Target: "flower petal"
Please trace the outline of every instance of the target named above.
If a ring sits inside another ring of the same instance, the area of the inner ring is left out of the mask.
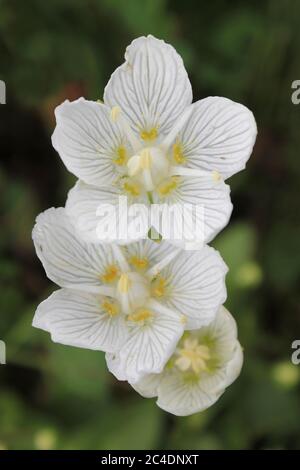
[[[201,169],[218,171],[225,179],[243,169],[252,152],[257,133],[257,128],[253,114],[244,106],[225,98],[219,97],[208,97],[193,104],[193,110],[190,117],[178,135],[177,140],[182,147],[182,152],[187,167]]]
[[[82,98],[72,102],[66,101],[56,108],[55,112],[57,123],[52,139],[53,146],[57,151],[62,159],[68,170],[87,183],[98,185],[110,185],[122,172],[122,170],[131,151],[130,146],[122,129],[117,122],[113,122],[110,116],[110,109],[103,104],[86,100]]]
[[[217,401],[221,394],[209,393],[201,388],[200,382],[185,381],[181,373],[170,373],[165,375],[164,375],[158,387],[158,396],[157,405],[161,408],[177,416],[186,416],[198,412],[203,411],[214,404]]]
[[[227,373],[226,387],[230,386],[238,377],[240,374],[243,363],[243,350],[239,342],[237,341],[233,356],[231,360],[228,364],[226,373]]]
[[[73,188],[69,191],[66,206],[66,210],[82,238],[87,241],[97,243],[114,242],[122,244],[130,243],[138,239],[145,238],[149,229],[149,225],[147,207],[137,203],[133,208],[140,209],[131,214],[131,207],[130,202],[127,197],[122,195],[118,189],[112,186],[100,188],[78,181]]]
[[[141,395],[146,398],[152,398],[157,396],[157,390],[161,380],[163,376],[163,373],[159,374],[151,374],[147,375],[140,380],[136,383],[135,384],[131,384],[134,389]]]
[[[173,363],[172,358],[161,374],[151,374],[143,377],[137,382],[130,385],[144,397],[151,397],[158,396],[157,404],[163,409],[178,416],[184,416],[202,411],[214,404],[224,392],[227,387],[236,379],[240,372],[243,361],[242,349],[237,339],[237,330],[235,321],[228,311],[223,307],[221,307],[214,321],[207,326],[195,331],[190,332],[191,338],[196,337],[201,345],[201,336],[203,336],[203,344],[208,341],[214,358],[217,349],[221,355],[223,351],[225,355],[219,364],[214,366],[210,364],[208,371],[203,371],[197,376],[193,376],[186,372],[178,369]]]
[[[122,367],[118,353],[111,353],[107,352],[105,356],[106,361],[108,369],[119,381],[126,381],[127,377],[126,372]]]
[[[147,270],[153,267],[167,257],[177,249],[173,245],[165,241],[156,241],[145,239],[129,245],[126,247],[128,259],[133,261],[136,260],[142,260],[146,263],[145,268]]]
[[[212,248],[206,246],[199,251],[193,252],[181,251],[175,259],[165,268],[161,271],[161,275],[166,281],[165,288],[167,295],[160,300],[170,308],[187,317],[187,322],[186,329],[194,329],[202,327],[210,323],[214,318],[219,308],[224,302],[226,298],[225,276],[227,271],[227,267],[218,252]]]
[[[116,375],[119,380],[127,380],[133,384],[140,380],[144,375],[162,372],[164,366],[174,351],[176,345],[183,332],[183,325],[179,316],[170,311],[169,309],[149,303],[149,306],[154,314],[150,321],[146,323],[139,323],[133,324],[133,321],[129,326],[130,330],[129,335],[119,352],[115,365],[111,368],[112,363],[107,363],[111,372]]]
[[[194,177],[180,176],[176,188],[170,194],[160,198],[156,192],[153,196],[155,204],[161,203],[169,206],[168,212],[161,212],[161,217],[157,219],[154,223],[156,230],[162,234],[163,238],[184,248],[188,248],[191,241],[196,243],[199,242],[199,246],[209,242],[228,224],[232,210],[232,206],[230,198],[230,188],[222,181],[214,181],[212,176],[200,176]],[[169,214],[174,214],[174,219],[168,215]]]
[[[133,129],[145,140],[155,140],[158,134],[159,139],[168,134],[175,122],[181,115],[184,110],[192,101],[192,92],[189,80],[181,58],[172,46],[151,36],[136,38],[126,50],[125,61],[112,75],[105,89],[104,102],[110,106],[120,106]]]
[[[158,396],[157,404],[163,409],[178,416],[184,416],[203,411],[214,404],[220,397],[224,393],[226,388],[234,382],[240,373],[243,361],[242,351],[239,342],[234,341],[235,349],[233,358],[226,364],[210,375],[206,374],[197,381],[186,381],[183,374],[177,371],[173,371],[164,373],[157,387],[156,392]],[[146,379],[142,379],[147,383]],[[135,387],[138,392],[138,387]]]
[[[218,312],[214,321],[208,326],[201,331],[201,335],[206,336],[208,333],[210,337],[212,337],[215,345],[213,354],[219,357],[223,364],[227,362],[232,359],[234,352],[236,348],[237,336],[237,327],[236,322],[234,318],[224,306],[221,306]]]
[[[67,215],[65,209],[61,208],[56,209],[52,208],[42,213],[37,217],[32,236],[37,254],[43,265],[48,277],[59,286],[73,288],[77,287],[82,289],[95,286],[100,292],[101,282],[101,275],[105,270],[106,267],[115,263],[115,258],[111,247],[95,244],[88,244],[79,237],[70,219]]]
[[[51,296],[40,304],[35,314],[33,321],[33,326],[49,332],[53,341],[67,345],[85,348],[89,349],[113,352],[119,349],[126,337],[127,332],[127,328],[122,315],[118,314],[111,316],[102,308],[103,298],[92,294],[66,289],[60,289],[52,294]]]

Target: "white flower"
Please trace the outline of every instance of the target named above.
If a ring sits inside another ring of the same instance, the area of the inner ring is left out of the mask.
[[[207,324],[214,318],[219,307],[227,297],[224,280],[227,269],[219,254],[212,248],[206,247],[195,253],[186,252],[163,241],[159,243],[147,240],[137,242],[125,247],[87,243],[79,236],[63,208],[56,209],[52,208],[39,215],[33,233],[35,248],[49,278],[63,288],[53,293],[47,300],[40,304],[34,318],[33,325],[50,332],[53,340],[60,343],[118,354],[122,368],[128,380],[135,382],[147,373],[160,373],[173,351],[185,328],[194,329]]]
[[[175,351],[161,374],[151,374],[143,378],[132,386],[144,397],[158,397],[157,402],[158,406],[171,413],[180,416],[186,416],[206,409],[216,402],[228,386],[234,382],[240,373],[243,361],[243,354],[242,349],[237,339],[237,332],[235,320],[225,308],[221,307],[214,321],[208,326],[185,333],[179,342]]]
[[[105,89],[103,103],[88,101],[81,98],[73,102],[66,101],[56,109],[57,125],[53,135],[52,142],[68,169],[77,176],[80,180],[70,192],[66,207],[82,236],[91,241],[97,241],[96,227],[97,223],[96,211],[101,203],[117,204],[119,194],[127,195],[129,203],[140,202],[146,203],[191,204],[204,206],[204,222],[203,239],[206,244],[228,223],[232,209],[228,186],[222,181],[244,168],[254,145],[256,134],[256,125],[252,113],[244,106],[225,98],[211,97],[192,103],[192,89],[181,58],[172,46],[151,36],[137,38],[126,50],[125,61],[112,75]],[[143,234],[147,234],[150,222],[143,219]],[[158,221],[155,227],[163,237],[167,236]]]

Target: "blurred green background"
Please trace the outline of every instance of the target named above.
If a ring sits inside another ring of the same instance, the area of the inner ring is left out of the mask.
[[[300,107],[291,103],[291,82],[300,78],[300,2],[296,0],[246,1],[212,0],[208,2],[171,0],[50,0],[0,0],[0,78],[7,84],[7,105],[0,105],[1,187],[0,275],[1,279],[0,339],[7,343],[7,365],[0,366],[0,449],[261,449],[265,448],[300,449],[300,368],[291,363],[291,341],[300,338],[299,267]],[[82,95],[90,99],[101,99],[104,87],[111,73],[123,60],[124,49],[133,38],[149,32],[172,43],[183,56],[194,89],[194,100],[210,95],[221,95],[243,103],[253,111],[257,121],[259,133],[254,152],[245,171],[230,179],[234,209],[231,223],[214,241],[231,270],[227,278],[228,300],[226,304],[238,322],[240,339],[245,351],[245,364],[240,378],[210,410],[190,417],[176,418],[158,409],[154,400],[144,400],[125,384],[118,382],[106,371],[103,354],[51,343],[49,335],[30,327],[35,308],[55,287],[47,278],[33,250],[31,232],[36,215],[50,206],[64,205],[67,192],[74,181],[51,146],[50,138],[54,124],[54,107],[66,98],[74,99]]]

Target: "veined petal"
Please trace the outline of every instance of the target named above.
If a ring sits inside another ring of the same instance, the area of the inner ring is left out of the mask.
[[[237,326],[233,317],[224,306],[221,306],[214,320],[207,326],[195,331],[190,332],[191,338],[196,338],[198,343],[209,346],[209,352],[208,369],[199,374],[199,386],[202,392],[212,395],[220,396],[230,384],[234,382],[240,373],[243,361],[243,353],[237,338]],[[174,371],[172,373],[176,374],[178,372]]]
[[[146,272],[150,269],[169,256],[177,249],[172,245],[165,241],[154,241],[147,239],[145,239],[129,245],[126,247],[128,259],[134,266],[138,268],[140,264]]]
[[[186,416],[198,412],[203,411],[214,404],[220,396],[221,392],[217,394],[208,392],[202,389],[200,380],[193,382],[184,380],[183,374],[178,373],[168,373],[163,376],[158,387],[158,396],[157,405],[161,408],[177,416]]]
[[[130,322],[129,329],[129,335],[118,354],[117,362],[115,367],[109,367],[112,373],[118,372],[117,379],[121,377],[133,384],[140,380],[144,375],[155,373],[160,373],[168,360],[174,351],[176,345],[183,332],[183,325],[181,321],[180,316],[163,307],[159,308],[149,304],[153,316],[146,322]]]
[[[110,108],[101,103],[90,101],[81,98],[72,102],[66,101],[56,108],[55,112],[57,123],[52,139],[53,146],[58,152],[68,170],[87,183],[103,186],[104,185],[109,185],[121,174],[123,169],[130,154],[131,148],[123,130],[117,122],[113,122],[110,116]]]
[[[86,289],[93,287],[97,288],[100,294],[101,283],[101,277],[106,267],[115,263],[115,258],[111,247],[85,243],[78,235],[71,220],[67,215],[65,209],[61,208],[56,209],[52,208],[42,213],[37,217],[35,226],[32,235],[37,254],[43,265],[48,277],[59,286],[64,287]]]
[[[127,334],[127,329],[123,316],[119,313],[112,315],[108,314],[103,307],[105,298],[91,294],[67,289],[61,289],[53,293],[53,294],[39,305],[33,320],[33,326],[49,332],[53,341],[67,345],[85,348],[89,349],[113,352],[119,349]]]
[[[150,374],[145,376],[140,380],[137,382],[133,384],[131,384],[134,389],[142,396],[146,398],[152,398],[157,396],[157,393],[158,387],[163,376],[163,373],[159,374]]]
[[[192,92],[189,80],[181,58],[172,46],[151,36],[137,38],[126,48],[125,61],[112,75],[105,89],[104,102],[112,107],[119,106],[123,111],[130,124],[137,134],[145,141],[161,139],[168,134],[174,124],[188,105],[192,102]]]
[[[227,362],[232,359],[234,352],[236,348],[237,336],[237,327],[236,322],[234,318],[224,306],[221,306],[218,311],[215,320],[205,328],[201,329],[200,333],[200,337],[208,337],[212,338],[214,343],[213,352],[214,356],[218,356],[221,365]]]
[[[213,320],[219,308],[224,302],[226,298],[225,276],[227,271],[227,267],[218,252],[211,247],[205,246],[201,250],[194,252],[181,251],[178,255],[166,268],[162,270],[161,275],[165,280],[165,288],[166,296],[161,298],[160,301],[187,318],[186,329],[196,329],[207,325]]]
[[[237,340],[236,344],[232,359],[228,363],[226,372],[227,376],[226,381],[226,387],[230,386],[237,378],[240,374],[243,363],[243,350],[239,342]]]
[[[158,396],[157,404],[163,409],[178,416],[183,416],[202,411],[214,404],[232,382],[236,379],[240,372],[243,360],[242,350],[237,339],[237,331],[236,324],[233,318],[225,308],[221,306],[216,317],[209,325],[185,334],[162,373],[157,375],[153,374],[145,376],[132,386],[145,397]],[[206,347],[207,354],[206,358],[207,364],[201,371],[189,370],[193,355],[185,356],[187,360],[187,367],[185,368],[183,361],[179,362],[178,355],[187,353],[202,354],[201,348]],[[183,350],[182,346],[189,349]]]
[[[250,110],[242,105],[225,98],[219,97],[209,97],[192,104],[193,110],[189,118],[177,136],[177,142],[181,145],[183,158],[187,167],[201,169],[218,171],[225,179],[243,169],[252,152],[257,133],[257,129],[254,117]]]
[[[66,204],[66,211],[71,218],[76,228],[85,241],[97,243],[114,242],[122,244],[128,243],[145,237],[149,229],[148,213],[138,209],[134,214],[130,215],[130,202],[126,196],[123,196],[117,188],[113,187],[107,187],[99,188],[95,186],[87,185],[79,180],[69,192]],[[121,202],[120,196],[123,198]],[[136,206],[143,206],[138,204]]]
[[[167,213],[161,212],[161,217],[157,219],[155,226],[156,230],[162,234],[163,238],[168,239],[173,243],[186,249],[189,243],[193,242],[197,242],[201,245],[208,243],[228,224],[232,210],[232,204],[230,198],[230,188],[222,181],[215,181],[213,176],[183,176],[177,177],[176,186],[173,191],[163,197],[159,196],[158,193],[154,193],[153,199],[156,204],[161,203],[169,206]],[[174,219],[171,218],[169,214],[174,214]],[[169,208],[173,205],[173,209]]]
[[[111,353],[107,352],[105,356],[107,366],[109,371],[120,381],[126,381],[127,377],[126,372],[122,367],[118,353]]]

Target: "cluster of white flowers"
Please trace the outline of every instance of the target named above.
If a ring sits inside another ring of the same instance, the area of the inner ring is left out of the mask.
[[[210,97],[192,104],[192,90],[182,60],[173,47],[151,36],[137,38],[126,50],[125,61],[112,75],[105,89],[103,102],[88,101],[81,98],[72,102],[66,101],[55,110],[57,124],[51,141],[68,169],[79,178],[75,186],[69,193],[65,208],[51,208],[38,216],[33,232],[35,248],[49,278],[61,287],[38,306],[32,325],[50,332],[53,341],[68,345],[105,351],[108,369],[120,380],[126,380],[144,397],[158,397],[157,405],[174,415],[188,415],[205,409],[214,403],[239,374],[243,360],[242,350],[238,341],[235,320],[223,306],[226,299],[225,277],[227,268],[218,252],[206,244],[194,251],[185,251],[185,241],[170,244],[163,232],[159,242],[147,238],[149,224],[141,219],[143,238],[121,244],[116,240],[105,244],[97,238],[97,209],[102,203],[116,204],[120,195],[127,196],[128,204],[198,204],[204,207],[204,240],[207,244],[228,222],[232,208],[229,188],[223,180],[244,168],[253,148],[256,135],[256,125],[252,113],[245,107],[226,98]]]

